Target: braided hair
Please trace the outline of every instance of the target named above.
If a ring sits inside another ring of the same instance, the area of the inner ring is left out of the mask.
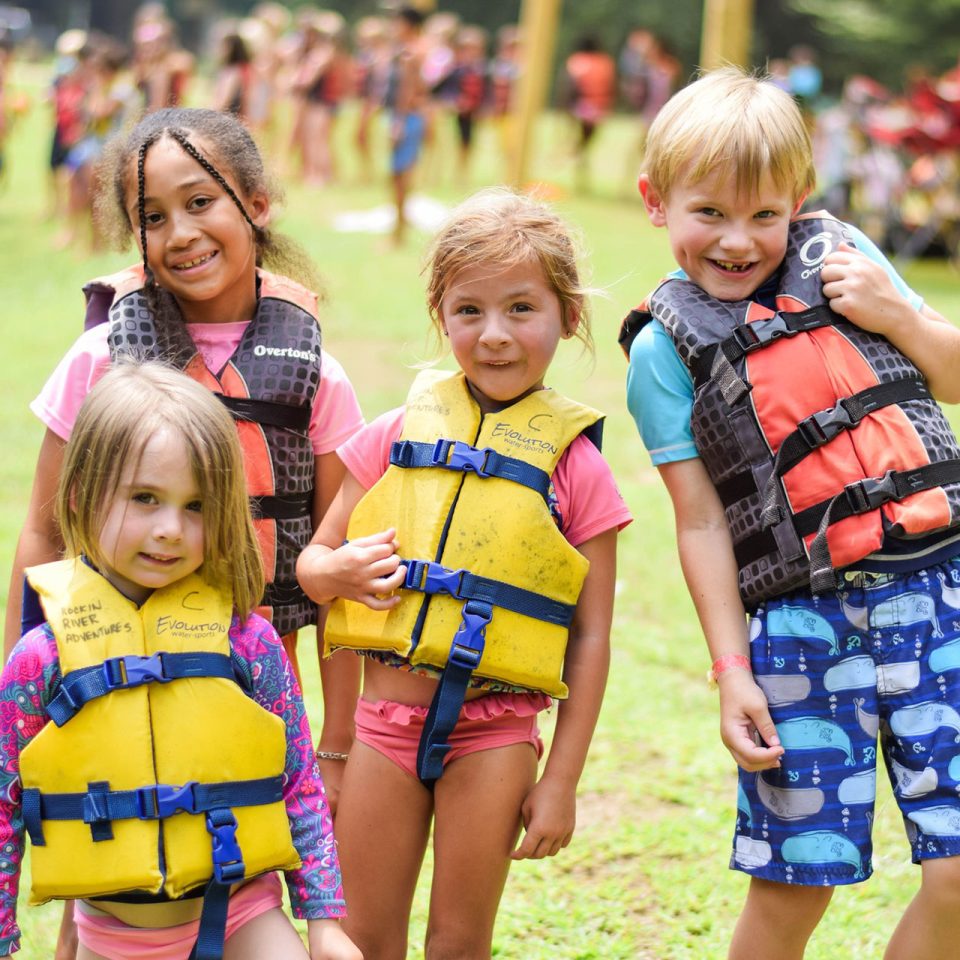
[[[136,174],[137,223],[145,281],[145,295],[155,318],[161,355],[170,362],[184,364],[196,350],[183,324],[180,309],[173,296],[158,286],[148,261],[145,197],[145,163],[148,152],[160,139],[171,139],[209,174],[233,202],[253,231],[257,264],[283,274],[315,290],[320,282],[306,252],[294,240],[254,224],[240,197],[264,193],[273,205],[282,202],[282,191],[266,173],[259,150],[248,130],[235,115],[207,109],[165,108],[146,115],[125,135],[121,134],[107,145],[99,167],[103,184],[113,184],[97,197],[97,215],[103,227],[121,249],[135,230],[128,212],[127,198],[134,169]],[[227,171],[238,189],[233,188],[221,171]]]

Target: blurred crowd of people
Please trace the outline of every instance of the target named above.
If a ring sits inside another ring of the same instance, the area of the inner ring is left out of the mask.
[[[349,23],[338,13],[304,6],[295,12],[275,2],[258,3],[245,18],[222,19],[213,26],[203,66],[178,44],[175,26],[160,2],[138,7],[128,42],[94,32],[68,30],[58,38],[54,76],[47,95],[52,109],[49,210],[63,225],[56,242],[63,247],[81,239],[98,244],[90,208],[96,162],[107,139],[139,112],[188,102],[234,112],[243,118],[283,175],[323,188],[349,171],[349,178],[370,183],[386,167],[392,180],[398,242],[403,239],[405,202],[414,181],[469,183],[478,129],[488,127],[506,170],[512,144],[512,111],[523,61],[519,25],[504,24],[494,35],[446,10],[425,15],[412,5]],[[914,70],[898,92],[862,75],[849,78],[838,101],[826,97],[815,50],[803,45],[767,62],[770,75],[796,98],[807,115],[815,143],[820,186],[818,201],[859,226],[885,248],[904,258],[933,250],[956,257],[960,226],[960,66],[938,77]],[[590,189],[590,151],[605,120],[615,112],[630,116],[635,133],[624,164],[623,190],[630,190],[642,155],[645,133],[659,109],[686,79],[682,64],[665,40],[644,27],[629,28],[619,51],[609,52],[596,34],[578,36],[559,69],[555,103],[570,117],[570,150],[579,190]],[[29,103],[4,83],[13,45],[0,36],[0,173],[5,134]],[[336,144],[353,152],[338,163]],[[337,126],[346,122],[352,129],[334,139]]]
[[[902,90],[893,90],[865,75],[848,77],[838,102],[822,105],[815,114],[814,137],[822,204],[860,227],[880,245],[903,261],[926,253],[960,260],[960,64],[938,76],[919,68],[909,70]]]
[[[656,114],[682,83],[682,65],[666,41],[647,28],[636,27],[629,30],[617,58],[605,51],[597,35],[587,34],[579,37],[565,62],[561,88],[561,101],[576,123],[577,184],[583,190],[589,186],[589,150],[599,126],[616,108],[634,118],[636,135],[627,156],[627,179],[632,188],[642,152],[646,131]]]
[[[450,178],[464,187],[469,182],[478,129],[487,126],[506,167],[512,146],[512,113],[522,61],[519,25],[504,24],[494,35],[445,11],[425,15],[413,6],[399,6],[380,16],[366,16],[351,25],[337,12],[306,7],[294,11],[275,2],[258,3],[246,17],[216,21],[201,63],[178,43],[176,27],[161,3],[149,2],[137,8],[128,42],[92,31],[69,29],[57,39],[54,74],[48,93],[53,119],[50,152],[49,213],[64,224],[56,243],[65,247],[80,239],[98,244],[90,208],[97,160],[107,139],[140,112],[186,103],[235,112],[249,125],[267,155],[275,158],[282,175],[322,188],[334,182],[348,169],[350,178],[371,182],[386,165],[393,181],[398,241],[403,236],[403,208],[416,166],[420,181],[434,183]],[[561,70],[557,103],[573,118],[572,152],[586,185],[587,153],[599,126],[615,108],[636,115],[637,127],[635,166],[649,120],[681,82],[681,65],[665,43],[649,30],[631,29],[616,60],[594,37],[580,37]],[[352,146],[349,162],[338,163],[336,144]],[[7,50],[0,50],[0,92],[2,87]],[[351,131],[334,139],[337,124],[350,123]]]
[[[350,26],[337,12],[303,7],[294,13],[278,3],[259,3],[245,18],[218,20],[212,31],[206,70],[198,70],[197,59],[178,44],[175,26],[160,3],[146,3],[137,10],[129,43],[101,34],[73,28],[57,38],[54,75],[48,93],[53,118],[50,151],[50,213],[65,222],[58,245],[72,244],[81,229],[90,232],[90,201],[95,164],[106,140],[134,114],[184,103],[235,112],[250,126],[267,155],[276,158],[283,174],[322,188],[339,178],[333,132],[347,101],[357,108],[350,111],[351,176],[370,181],[382,165],[382,152],[389,145],[391,176],[406,180],[421,153],[432,181],[450,172],[463,184],[468,180],[477,124],[481,119],[498,128],[500,148],[509,150],[508,116],[519,74],[519,27],[505,24],[495,36],[446,12],[426,17],[414,7],[397,7],[390,15],[365,17]],[[0,45],[0,94],[12,48]],[[450,138],[456,142],[456,157],[441,156],[440,146]],[[391,119],[384,133],[374,122],[382,111]],[[0,99],[0,116],[11,115],[11,102]],[[410,136],[413,125],[421,129],[418,137]],[[6,128],[0,123],[0,145]]]

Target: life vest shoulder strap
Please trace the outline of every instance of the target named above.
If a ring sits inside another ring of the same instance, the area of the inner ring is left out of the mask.
[[[134,265],[119,271],[91,280],[82,287],[86,305],[84,325],[85,331],[108,321],[110,308],[118,300],[132,292],[143,287],[145,278],[142,265]]]
[[[649,303],[653,297],[664,285],[679,282],[684,282],[675,277],[668,275],[661,279],[652,292],[637,306],[631,310],[622,321],[618,333],[617,341],[623,351],[625,356],[629,359],[631,347],[638,334],[654,317]]]
[[[318,318],[318,298],[317,294],[288,277],[259,269],[258,274],[260,281],[260,297],[285,300],[298,306],[313,317]]]

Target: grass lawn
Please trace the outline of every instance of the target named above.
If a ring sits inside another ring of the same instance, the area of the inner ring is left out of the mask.
[[[525,960],[542,958],[695,960],[723,956],[745,891],[746,877],[727,870],[735,801],[735,770],[717,735],[716,696],[703,681],[708,659],[676,562],[670,506],[622,402],[625,364],[615,341],[619,320],[671,265],[665,235],[649,228],[630,180],[631,126],[619,120],[601,131],[593,152],[593,193],[573,195],[573,171],[560,118],[546,118],[532,169],[586,240],[594,285],[602,292],[594,301],[595,358],[584,357],[576,344],[563,344],[548,380],[554,387],[608,412],[604,449],[637,521],[621,536],[619,584],[610,685],[580,792],[578,830],[571,846],[552,861],[515,864],[504,896],[495,941],[495,956]],[[0,193],[0,244],[3,282],[2,365],[6,415],[2,440],[9,453],[0,462],[0,589],[5,589],[14,546],[26,508],[41,428],[26,406],[82,325],[82,282],[132,262],[132,252],[89,255],[80,247],[57,252],[52,244],[60,225],[44,220],[49,115],[37,98],[46,74],[38,68],[20,67],[14,81],[32,92],[35,106],[13,131]],[[323,316],[325,344],[348,369],[368,419],[402,400],[417,362],[432,355],[419,266],[427,235],[414,233],[406,250],[385,252],[379,235],[335,232],[332,225],[337,213],[366,210],[387,201],[386,184],[359,185],[354,180],[348,143],[349,110],[341,119],[341,184],[325,191],[290,185],[280,228],[303,241],[325,277],[328,299]],[[875,827],[876,875],[870,882],[840,890],[807,955],[818,960],[877,957],[920,876],[911,865],[895,805],[886,786],[880,789]],[[940,262],[917,262],[904,271],[908,281],[946,315],[960,319],[960,286],[955,273]],[[50,956],[61,905],[27,909],[23,898],[24,960]],[[453,184],[452,134],[444,162],[428,166],[418,190],[450,205],[470,191]],[[483,130],[470,187],[501,177],[494,133]],[[318,719],[321,708],[317,670],[306,654],[313,637],[302,640],[310,713]],[[427,882],[418,891],[409,956],[420,956],[427,898]]]

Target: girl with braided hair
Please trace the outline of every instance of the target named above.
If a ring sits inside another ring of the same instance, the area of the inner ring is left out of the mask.
[[[307,256],[296,243],[270,230],[271,205],[278,200],[278,189],[268,180],[258,148],[245,127],[232,115],[204,109],[169,108],[146,115],[129,133],[108,143],[101,163],[98,214],[117,242],[135,237],[142,260],[138,265],[86,284],[86,329],[63,358],[31,407],[47,428],[40,451],[31,502],[16,553],[5,640],[7,654],[21,635],[19,600],[23,567],[60,558],[63,544],[51,509],[66,445],[81,401],[117,358],[158,359],[179,368],[217,394],[235,419],[243,453],[247,484],[265,571],[266,589],[256,611],[274,624],[297,673],[295,642],[298,628],[317,622],[317,608],[296,585],[295,562],[340,485],[344,470],[333,450],[364,424],[355,393],[342,367],[320,345],[315,276]],[[353,704],[337,702],[338,692],[357,689],[357,658],[347,654],[320,664],[326,702],[318,755],[331,807],[335,808],[343,764],[352,741]]]

